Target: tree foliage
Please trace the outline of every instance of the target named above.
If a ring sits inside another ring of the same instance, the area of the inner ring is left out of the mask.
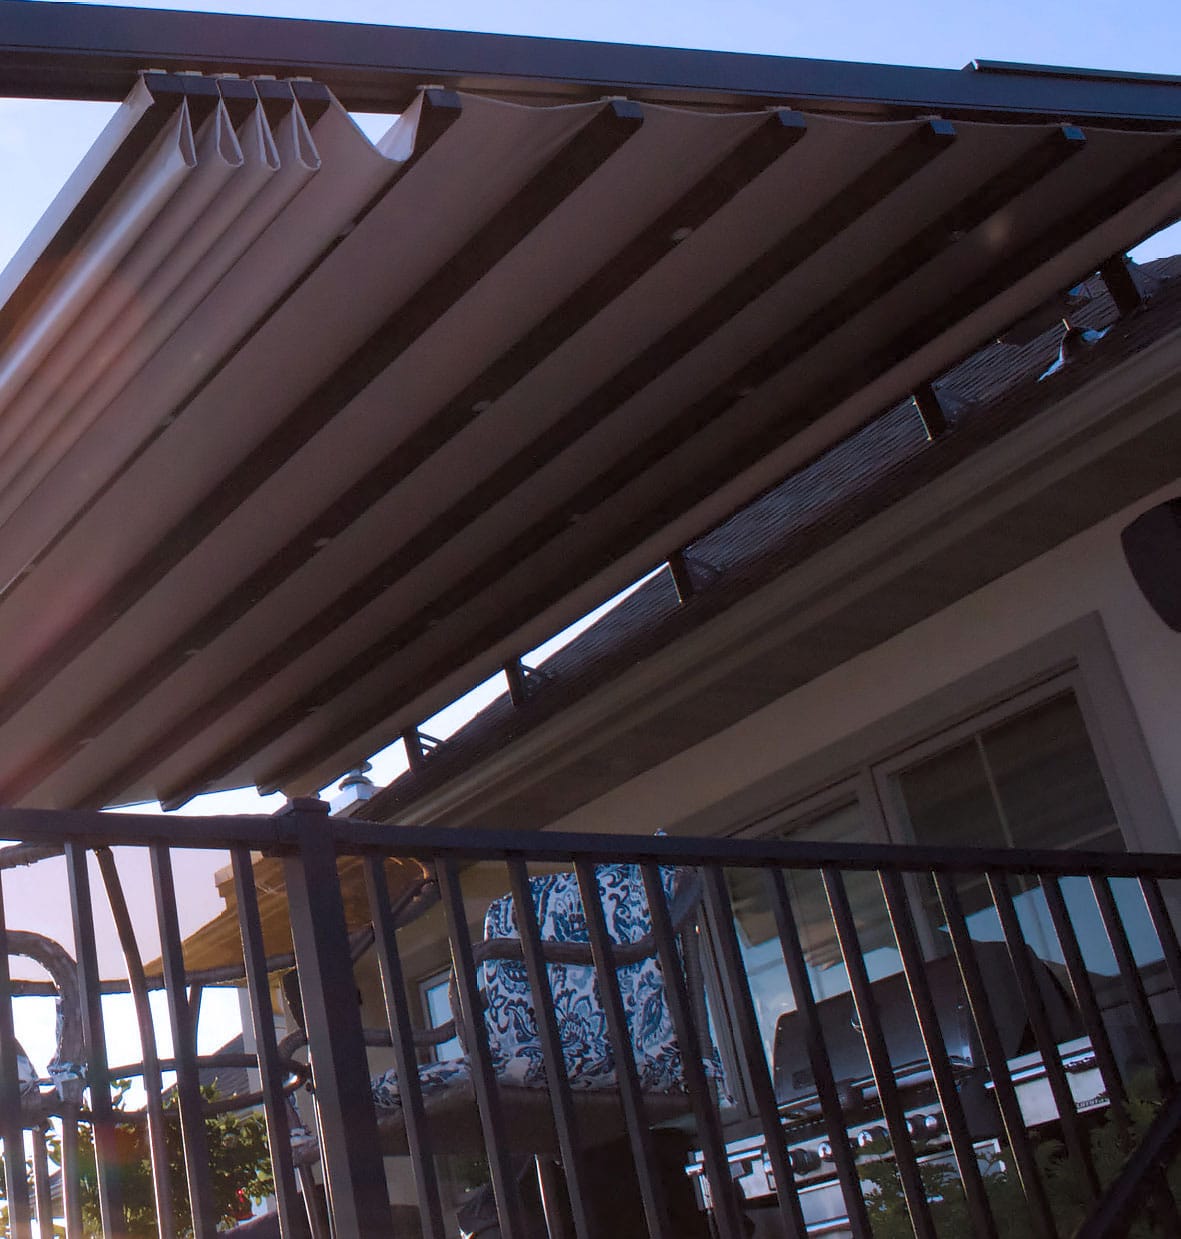
[[[220,1228],[249,1215],[250,1205],[273,1193],[273,1183],[265,1123],[261,1115],[224,1113],[205,1118],[214,1217]],[[115,1129],[115,1162],[119,1187],[126,1214],[126,1233],[130,1239],[153,1239],[159,1235],[147,1127],[143,1121],[118,1122]],[[165,1104],[165,1136],[172,1189],[172,1218],[178,1237],[193,1234],[190,1205],[186,1189],[186,1177],[179,1114],[174,1097]],[[79,1134],[79,1155],[83,1224],[86,1236],[102,1237],[95,1153],[91,1127],[82,1127]],[[122,1111],[128,1083],[120,1080],[115,1086],[115,1107]],[[60,1140],[49,1137],[50,1158],[61,1165]],[[201,1089],[207,1101],[217,1097],[215,1086]],[[2,1221],[5,1233],[8,1229],[6,1211]]]

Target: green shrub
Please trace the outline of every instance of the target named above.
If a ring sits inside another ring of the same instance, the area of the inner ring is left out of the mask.
[[[1030,1132],[1034,1154],[1047,1198],[1061,1234],[1072,1234],[1085,1219],[1092,1205],[1084,1168],[1068,1156],[1062,1141]],[[1089,1129],[1090,1153],[1102,1187],[1112,1183],[1152,1122],[1161,1104],[1151,1089],[1140,1084],[1129,1099],[1126,1124],[1117,1123],[1110,1110]],[[913,1230],[894,1158],[882,1157],[861,1162],[858,1167],[875,1239],[913,1239]],[[982,1155],[980,1162],[989,1203],[1003,1239],[1039,1239],[1011,1159],[1004,1148],[999,1155]],[[971,1234],[965,1195],[953,1161],[928,1163],[920,1168],[935,1228],[941,1236],[957,1237]],[[1174,1239],[1149,1219],[1142,1218],[1129,1225],[1125,1239]],[[1181,1198],[1181,1167],[1174,1165],[1168,1175],[1170,1189]],[[870,1153],[887,1154],[890,1148],[884,1141]],[[922,1155],[929,1147],[916,1150]]]
[[[214,1216],[218,1227],[227,1226],[249,1213],[250,1203],[260,1201],[274,1191],[265,1122],[260,1113],[224,1114],[206,1117],[205,1124],[210,1164]],[[128,1239],[156,1239],[158,1231],[147,1130],[144,1122],[117,1123],[115,1130],[116,1161],[119,1168],[119,1184],[126,1212]],[[178,1237],[194,1233],[187,1191],[179,1116],[174,1098],[166,1107],[165,1137],[171,1174],[173,1223]],[[102,1237],[95,1156],[91,1128],[82,1126],[79,1135],[79,1160],[84,1234]],[[120,1111],[129,1082],[119,1080],[115,1085],[115,1107]],[[57,1136],[48,1137],[50,1158],[60,1166],[61,1152]],[[6,1207],[0,1213],[2,1233],[9,1233]],[[218,1096],[215,1086],[201,1089],[207,1101]],[[4,1190],[0,1165],[0,1191]]]

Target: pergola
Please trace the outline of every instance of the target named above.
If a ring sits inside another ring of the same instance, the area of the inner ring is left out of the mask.
[[[6,274],[0,400],[0,800],[77,808],[155,796],[177,805],[200,791],[249,783],[299,793],[321,786],[548,637],[898,399],[914,392],[933,417],[931,380],[990,336],[1102,265],[1118,284],[1123,252],[1181,210],[1181,81],[982,63],[954,72],[267,19],[7,2],[0,7],[0,93],[127,101]],[[402,119],[377,149],[352,127],[342,107],[399,111]]]

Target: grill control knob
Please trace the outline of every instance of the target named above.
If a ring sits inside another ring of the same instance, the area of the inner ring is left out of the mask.
[[[930,1114],[918,1114],[907,1117],[906,1124],[908,1133],[913,1137],[923,1139],[930,1139],[940,1134],[943,1129],[943,1123],[941,1115],[934,1113]]]
[[[822,1162],[831,1162],[835,1160],[835,1157],[832,1145],[827,1141],[822,1141],[817,1146],[816,1152]]]
[[[818,1170],[821,1164],[821,1159],[816,1152],[809,1148],[803,1147],[789,1150],[789,1161],[794,1175],[802,1175]]]
[[[886,1128],[879,1126],[873,1126],[858,1132],[856,1139],[856,1143],[859,1149],[864,1150],[870,1146],[879,1143],[889,1141],[889,1135]]]

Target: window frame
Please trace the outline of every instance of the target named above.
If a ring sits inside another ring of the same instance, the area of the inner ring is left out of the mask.
[[[790,824],[854,791],[867,821],[881,842],[908,843],[884,791],[883,777],[955,743],[962,738],[1068,689],[1074,693],[1128,851],[1177,851],[1181,843],[1137,717],[1099,615],[1093,613],[1044,636],[875,721],[764,780],[720,807],[731,820],[719,833],[731,836],[763,836],[782,829],[786,838]]]
[[[736,797],[761,807],[740,813],[737,803],[729,807],[738,820],[722,833],[751,838],[775,833],[786,840],[814,816],[853,802],[860,807],[868,836],[879,842],[910,843],[907,826],[889,782],[898,772],[1068,690],[1077,703],[1127,850],[1177,850],[1181,844],[1162,788],[1100,617],[1092,613],[972,672],[924,698],[881,718]],[[740,1114],[754,1114],[749,1071],[726,1032],[719,1046]],[[723,997],[719,1029],[729,1029],[729,1011]]]
[[[1128,827],[1122,819],[1113,791],[1118,776],[1095,738],[1096,724],[1083,704],[1084,682],[1076,667],[1045,680],[979,712],[942,731],[931,734],[916,743],[872,764],[870,771],[875,796],[886,827],[885,841],[906,844],[917,842],[901,798],[900,775],[997,726],[1009,722],[1038,707],[1069,694],[1078,707],[1099,772],[1112,805],[1116,828],[1120,830],[1129,851]]]
[[[433,1023],[429,997],[429,992],[442,986],[449,987],[452,968],[448,967],[418,978],[417,987],[423,1027],[429,1030],[441,1027],[448,1022],[447,1018],[438,1024]],[[428,1047],[431,1062],[447,1061],[439,1053],[449,1041]],[[457,1034],[453,1039],[459,1046],[459,1039]],[[448,1019],[453,1018],[453,1013],[449,1013]]]

